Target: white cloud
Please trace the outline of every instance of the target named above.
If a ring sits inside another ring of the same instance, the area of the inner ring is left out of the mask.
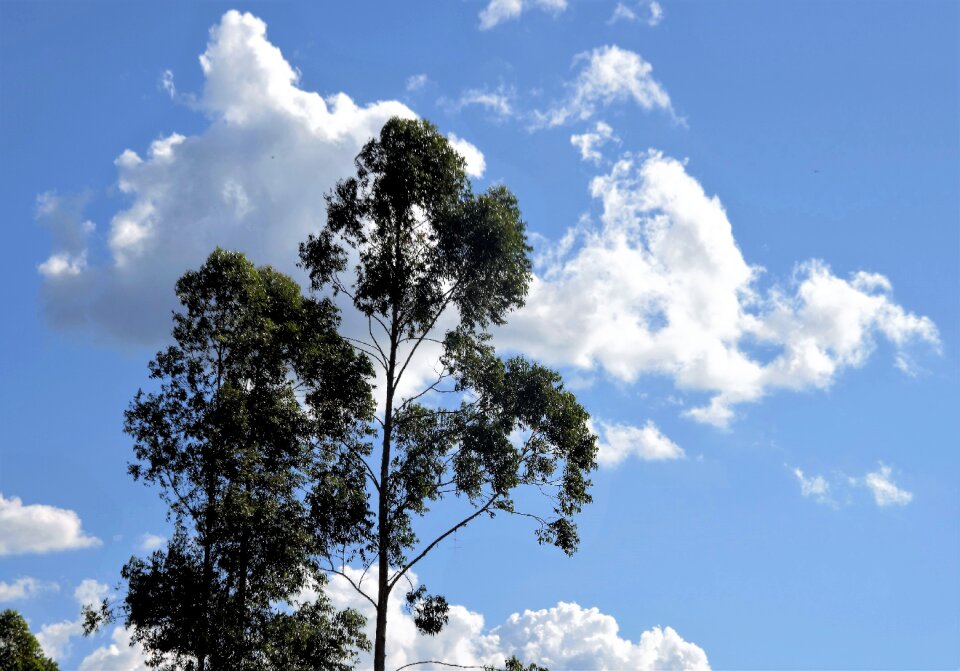
[[[602,121],[598,121],[595,125],[593,130],[580,134],[575,134],[570,137],[571,144],[578,148],[582,159],[597,164],[602,160],[602,155],[599,148],[610,141],[619,142],[618,138],[614,136],[612,127]]]
[[[474,88],[465,90],[451,107],[457,111],[469,106],[477,106],[482,107],[502,118],[510,117],[514,114],[514,110],[512,101],[515,95],[513,91],[501,85],[496,90]]]
[[[816,502],[826,504],[832,503],[832,499],[830,495],[830,485],[824,477],[819,475],[812,477],[806,477],[800,468],[794,468],[792,472],[798,480],[801,488],[801,494],[806,498],[813,498]]]
[[[41,581],[31,577],[22,577],[11,583],[0,581],[0,603],[10,601],[23,600],[31,598],[43,592],[50,591],[58,591],[59,587],[58,583]]]
[[[339,179],[352,173],[355,153],[391,116],[415,117],[414,113],[400,102],[386,100],[361,107],[342,92],[326,98],[298,87],[298,75],[268,38],[263,20],[231,10],[211,29],[209,44],[200,59],[205,79],[203,90],[194,103],[211,117],[211,124],[201,134],[186,136],[176,133],[157,139],[143,157],[128,148],[116,160],[119,189],[130,201],[110,222],[106,248],[84,256],[93,241],[78,227],[77,206],[49,193],[38,203],[37,217],[54,232],[54,258],[45,264],[43,298],[46,314],[56,325],[91,327],[94,331],[124,340],[151,343],[168,332],[175,280],[187,269],[198,266],[216,245],[248,252],[256,263],[269,263],[283,271],[297,273],[297,244],[320,226],[325,208],[323,196]],[[92,260],[107,257],[105,264]]]
[[[150,533],[144,533],[139,540],[139,549],[144,552],[152,552],[158,549],[164,545],[167,539],[162,536]]]
[[[640,156],[625,155],[608,173],[592,180],[591,191],[603,206],[598,228],[582,222],[551,248],[542,251],[526,304],[497,335],[500,346],[529,354],[549,363],[589,371],[599,368],[617,380],[630,384],[643,374],[669,375],[679,389],[711,393],[709,403],[685,412],[692,419],[724,427],[733,417],[735,405],[756,401],[774,390],[826,389],[842,370],[864,365],[880,336],[901,351],[918,342],[939,348],[937,329],[931,320],[908,312],[893,301],[888,280],[878,274],[856,273],[849,279],[838,278],[821,260],[800,263],[787,286],[774,285],[762,293],[757,285],[762,269],[745,262],[720,199],[707,195],[681,162],[653,151]],[[752,354],[755,344],[762,344],[772,355]]]
[[[484,155],[476,146],[452,133],[447,136],[451,146],[465,159],[466,165],[466,172],[469,176],[478,178],[483,176],[486,167]]]
[[[80,517],[73,511],[42,504],[24,505],[18,497],[6,498],[0,493],[0,556],[33,553],[41,553],[98,546],[102,541],[83,532]]]
[[[163,90],[168,94],[171,99],[175,99],[177,95],[177,92],[174,80],[174,73],[168,69],[163,72],[160,83]]]
[[[637,19],[637,14],[633,9],[621,2],[618,2],[614,9],[613,13],[608,21],[608,23],[612,24],[622,20],[623,21],[632,22]]]
[[[547,111],[534,113],[539,126],[557,126],[570,121],[590,119],[599,108],[631,100],[645,110],[662,109],[674,116],[670,98],[663,86],[652,78],[652,66],[638,54],[614,45],[602,47],[577,55],[574,62],[584,64],[577,77],[569,86],[570,94],[567,100]]]
[[[876,504],[881,507],[885,507],[893,505],[905,506],[913,500],[913,494],[897,486],[892,479],[892,468],[881,463],[876,471],[867,473],[863,479],[863,484],[871,490]]]
[[[424,660],[441,660],[451,664],[501,666],[507,657],[516,655],[528,663],[535,662],[556,671],[568,669],[615,670],[628,668],[640,670],[669,669],[673,671],[709,669],[706,655],[701,648],[682,639],[673,629],[656,627],[642,633],[637,643],[621,637],[616,619],[593,608],[584,608],[577,604],[560,602],[554,608],[516,613],[500,625],[487,629],[482,615],[459,605],[451,605],[449,613],[449,623],[437,636],[424,636],[417,633],[411,616],[404,611],[402,589],[393,594],[389,605],[387,650],[389,669]],[[353,607],[368,617],[368,634],[372,639],[373,609],[342,577],[334,576],[327,588],[327,594],[338,608]],[[363,586],[376,588],[375,571],[367,573]],[[348,567],[344,570],[357,582],[362,572]],[[366,669],[372,666],[369,656],[364,656],[358,668]],[[444,667],[424,665],[418,668],[439,669]],[[416,584],[417,576],[410,573],[411,581]]]
[[[657,0],[651,0],[648,6],[649,10],[649,15],[647,20],[648,26],[655,27],[663,20],[664,13],[661,5]]]
[[[662,433],[652,420],[648,420],[644,426],[640,427],[619,423],[610,423],[597,419],[591,428],[599,434],[597,462],[602,466],[612,467],[632,455],[642,460],[651,461],[682,459],[686,456],[684,450]]]
[[[408,78],[406,84],[406,90],[410,92],[416,91],[422,89],[427,84],[429,80],[427,75],[423,73],[413,75]]]
[[[525,11],[531,7],[535,7],[553,14],[558,14],[567,8],[567,0],[490,0],[488,4],[479,14],[481,30],[487,30],[503,22],[516,19]]]

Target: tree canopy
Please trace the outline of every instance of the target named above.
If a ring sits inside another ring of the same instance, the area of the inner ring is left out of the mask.
[[[0,669],[7,671],[59,671],[59,667],[55,661],[45,656],[39,643],[30,631],[27,623],[21,614],[11,608],[0,612]]]
[[[173,343],[150,363],[150,377],[158,383],[156,391],[138,393],[126,413],[125,429],[134,439],[136,460],[129,469],[133,477],[158,486],[176,529],[167,545],[147,558],[132,558],[121,572],[128,585],[123,609],[134,640],[143,644],[152,665],[197,671],[227,669],[347,669],[355,659],[356,650],[366,647],[360,615],[352,611],[336,612],[327,601],[298,605],[291,599],[308,581],[323,578],[312,569],[316,543],[304,493],[332,452],[330,445],[357,442],[372,411],[367,380],[370,365],[337,335],[338,315],[331,301],[304,298],[296,282],[270,268],[257,268],[241,254],[216,250],[198,271],[185,273],[175,287],[183,309],[174,316]]]
[[[314,486],[311,503],[326,570],[351,579],[343,567],[353,561],[378,570],[376,592],[354,582],[355,587],[377,610],[374,669],[385,670],[387,599],[409,570],[444,539],[481,515],[515,514],[534,521],[537,539],[573,554],[579,542],[574,517],[590,499],[588,473],[595,468],[596,440],[587,427],[588,416],[555,372],[521,357],[499,359],[492,344],[490,328],[504,323],[509,312],[522,305],[531,276],[530,250],[516,197],[503,185],[475,195],[465,174],[463,159],[429,121],[393,118],[356,158],[356,175],[342,180],[328,197],[327,225],[301,245],[301,258],[315,288],[346,295],[366,322],[366,335],[350,341],[379,367],[383,394],[381,413],[374,418],[378,449],[369,443],[342,443]],[[450,496],[468,502],[473,511],[434,538],[419,539],[414,522]],[[443,596],[430,596],[423,585],[405,594],[420,631],[437,634],[446,622],[447,603]],[[410,365],[431,346],[440,348],[434,377],[412,392],[403,392],[402,382],[417,382]],[[539,489],[547,498],[546,510],[516,510],[513,491],[525,485]]]

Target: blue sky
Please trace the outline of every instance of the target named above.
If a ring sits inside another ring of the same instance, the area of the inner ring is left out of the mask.
[[[710,664],[714,668],[956,668],[960,663],[960,414],[960,226],[957,219],[960,176],[960,10],[953,2],[663,2],[525,1],[512,4],[450,3],[3,3],[0,7],[0,214],[10,237],[0,248],[5,311],[0,368],[0,606],[20,609],[66,669],[138,669],[119,629],[86,641],[74,635],[79,602],[116,583],[125,559],[168,530],[157,494],[125,475],[132,445],[121,431],[123,409],[146,379],[146,363],[166,338],[174,279],[220,243],[295,274],[295,246],[322,221],[322,193],[349,172],[352,154],[393,113],[420,115],[461,140],[478,188],[505,182],[519,197],[538,260],[533,293],[496,342],[560,368],[592,415],[602,445],[592,504],[581,517],[582,550],[572,558],[536,545],[522,523],[477,523],[418,567],[421,578],[464,609],[436,651],[528,649],[552,660],[551,668]],[[560,644],[537,636],[548,624],[568,633]],[[602,651],[584,644],[591,631]]]

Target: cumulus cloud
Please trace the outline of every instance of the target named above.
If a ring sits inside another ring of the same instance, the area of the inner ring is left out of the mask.
[[[862,480],[863,484],[871,490],[876,504],[881,507],[894,506],[904,506],[911,502],[914,494],[897,486],[892,479],[892,468],[881,463],[876,471],[868,472]]]
[[[731,224],[718,197],[708,195],[682,162],[654,151],[638,156],[627,155],[591,183],[591,193],[603,206],[598,227],[583,221],[541,255],[526,304],[497,335],[501,346],[526,353],[553,364],[591,371],[599,368],[618,381],[632,383],[642,374],[669,375],[679,389],[710,393],[709,402],[685,412],[696,421],[727,426],[738,404],[757,401],[773,390],[827,389],[844,369],[864,366],[880,337],[902,352],[919,343],[939,348],[938,330],[930,319],[910,313],[893,300],[890,282],[880,274],[858,272],[845,279],[834,274],[823,261],[801,262],[787,284],[773,284],[763,292],[758,285],[762,268],[748,264],[736,243]]]
[[[465,159],[466,165],[466,172],[469,176],[478,178],[483,176],[486,167],[484,155],[476,146],[452,133],[447,136],[451,146]]]
[[[610,141],[619,142],[619,140],[613,133],[613,128],[603,121],[598,121],[592,130],[581,134],[575,134],[570,137],[571,144],[579,149],[581,157],[584,161],[588,161],[598,164],[603,158],[599,148]]]
[[[6,498],[0,493],[0,556],[33,553],[42,553],[99,546],[100,540],[83,532],[80,518],[74,511],[41,504],[24,505],[18,497]]]
[[[630,456],[634,456],[642,460],[654,461],[682,459],[686,456],[684,450],[662,433],[652,420],[648,420],[643,427],[620,423],[611,423],[600,420],[594,420],[591,427],[599,436],[597,461],[599,465],[609,467],[615,466]]]
[[[353,172],[353,157],[391,116],[414,117],[414,113],[401,103],[389,100],[360,106],[342,92],[326,97],[299,88],[298,75],[268,38],[263,20],[231,10],[211,29],[209,42],[200,62],[206,80],[196,105],[212,118],[209,127],[198,135],[186,136],[175,133],[155,140],[143,156],[128,148],[117,159],[118,187],[129,203],[110,220],[106,249],[89,249],[94,243],[82,228],[75,204],[53,194],[42,195],[36,216],[54,232],[54,253],[43,265],[43,298],[46,314],[56,325],[92,327],[96,332],[128,341],[152,342],[168,331],[174,282],[186,269],[198,266],[216,245],[248,252],[257,263],[269,263],[287,272],[296,272],[296,244],[322,224],[325,194],[338,179]],[[94,265],[93,258],[107,260]]]
[[[22,577],[11,583],[0,581],[0,603],[10,601],[23,600],[31,598],[47,591],[58,591],[59,587],[58,583],[41,581],[31,577]]]
[[[653,67],[638,54],[614,45],[609,45],[576,55],[574,62],[581,64],[580,72],[574,81],[568,85],[570,93],[566,100],[545,112],[535,112],[536,126],[557,126],[572,121],[590,119],[600,108],[616,103],[632,101],[645,110],[660,109],[668,112],[675,117],[669,95],[660,83],[652,78]]]
[[[559,603],[553,608],[515,613],[499,626],[487,628],[483,616],[457,604],[450,607],[448,626],[437,636],[418,635],[412,618],[403,608],[403,595],[398,591],[391,596],[388,617],[388,666],[393,669],[416,661],[439,660],[452,664],[501,666],[507,657],[515,655],[526,661],[545,665],[552,670],[577,669],[616,670],[628,668],[640,670],[667,669],[674,671],[709,669],[706,653],[695,644],[685,641],[671,628],[655,627],[641,634],[638,642],[621,637],[616,619],[593,608],[585,608],[575,603]],[[338,608],[352,607],[366,615],[369,629],[374,623],[372,606],[341,577],[335,575],[325,590]],[[367,574],[362,586],[376,589],[375,571]],[[344,571],[358,583],[363,572],[347,567]],[[371,659],[367,656],[361,659],[360,668],[371,668]],[[445,667],[423,664],[426,669]],[[415,586],[418,576],[409,574]]]
[[[830,496],[830,486],[826,479],[820,475],[809,477],[805,476],[804,472],[799,468],[794,468],[792,471],[800,485],[802,495],[806,498],[811,498],[819,503],[828,504],[833,502]]]
[[[490,0],[486,7],[479,14],[481,30],[486,30],[506,21],[517,19],[525,11],[531,8],[537,8],[553,14],[559,14],[567,8],[567,0]]]

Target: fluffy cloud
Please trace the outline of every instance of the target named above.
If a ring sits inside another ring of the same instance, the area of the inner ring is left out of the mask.
[[[83,533],[80,517],[73,511],[42,504],[24,505],[18,497],[6,498],[0,493],[0,556],[31,553],[41,553],[98,546],[101,540]]]
[[[45,591],[57,591],[60,586],[56,583],[39,581],[31,577],[22,577],[11,583],[0,581],[0,603],[10,601],[28,599],[37,595]]]
[[[602,121],[598,121],[595,125],[593,130],[580,134],[571,135],[570,140],[573,145],[579,149],[582,160],[598,163],[602,160],[602,155],[598,148],[610,141],[619,142],[618,138],[614,136],[612,127]]]
[[[488,4],[479,14],[481,30],[487,30],[503,22],[516,19],[526,10],[535,7],[554,14],[558,14],[567,8],[567,0],[490,0]]]
[[[575,63],[581,63],[582,67],[576,79],[569,85],[570,94],[566,101],[545,112],[535,113],[536,124],[542,126],[557,126],[573,120],[585,120],[591,118],[599,108],[620,102],[632,101],[645,110],[660,109],[674,115],[670,98],[663,86],[652,78],[652,66],[638,54],[614,45],[601,47],[575,56]]]
[[[449,144],[465,159],[466,165],[466,172],[469,176],[478,178],[483,176],[486,167],[484,155],[476,146],[452,133],[448,134]]]
[[[602,466],[612,467],[632,455],[642,460],[655,461],[680,459],[685,458],[684,450],[662,433],[653,421],[648,420],[644,426],[640,427],[619,423],[611,423],[596,419],[591,427],[599,436],[597,461]]]
[[[36,637],[46,655],[60,662],[70,656],[72,639],[83,634],[83,619],[78,617],[77,619],[44,625]],[[99,603],[110,591],[110,587],[92,579],[84,579],[75,590],[74,597],[79,606],[93,606]]]
[[[209,43],[200,60],[205,79],[203,90],[195,103],[213,119],[205,132],[190,137],[174,133],[154,141],[144,156],[128,149],[116,160],[119,190],[129,199],[129,205],[113,217],[107,232],[108,248],[87,251],[91,242],[78,221],[76,204],[47,194],[38,205],[37,217],[54,232],[54,253],[41,267],[44,277],[43,298],[47,315],[58,325],[85,325],[117,338],[149,343],[168,331],[175,279],[186,269],[197,266],[216,245],[248,252],[257,263],[269,263],[287,272],[295,272],[296,244],[321,225],[325,205],[323,197],[338,179],[353,172],[353,159],[360,148],[391,116],[414,117],[413,111],[397,101],[384,101],[361,107],[342,92],[325,98],[297,87],[297,74],[267,38],[263,20],[231,10],[211,29]],[[96,265],[85,260],[106,257],[107,261]]]
[[[450,664],[502,666],[505,658],[515,655],[526,661],[545,665],[554,671],[569,669],[635,669],[639,670],[668,669],[676,671],[709,669],[707,657],[701,648],[682,639],[673,629],[656,627],[642,633],[637,643],[621,637],[616,619],[593,608],[584,608],[574,603],[560,603],[553,608],[513,614],[499,626],[487,629],[482,615],[457,605],[450,606],[449,623],[438,636],[418,635],[410,615],[403,610],[403,595],[398,592],[391,596],[388,617],[388,667],[393,668],[422,660],[440,660]],[[372,606],[342,578],[335,576],[327,588],[327,593],[337,607],[354,607],[368,617],[368,627],[374,623]],[[362,586],[376,586],[375,575],[368,573]],[[347,572],[356,583],[361,576],[361,571],[347,568]],[[359,665],[368,669],[372,664],[366,656]],[[440,666],[425,665],[419,668],[444,668]],[[416,585],[417,577],[411,574],[411,579]]]
[[[802,262],[786,286],[773,285],[763,292],[756,286],[762,269],[745,262],[720,199],[708,195],[682,162],[652,151],[640,156],[624,156],[608,173],[592,180],[591,193],[603,206],[598,228],[582,222],[540,255],[527,303],[498,335],[500,344],[551,363],[588,370],[601,369],[617,380],[630,383],[643,374],[667,374],[680,389],[712,394],[708,404],[686,411],[692,419],[724,427],[733,418],[735,405],[756,401],[773,390],[826,389],[843,369],[864,365],[880,336],[902,352],[918,341],[939,348],[938,330],[928,318],[910,313],[893,301],[890,282],[882,275],[859,272],[846,279],[837,276],[821,261]],[[765,357],[752,353],[756,344],[775,354]]]
[[[896,505],[904,506],[912,501],[913,494],[897,486],[892,479],[892,468],[881,463],[876,471],[867,473],[862,480],[863,484],[871,490],[876,504],[881,507]]]

